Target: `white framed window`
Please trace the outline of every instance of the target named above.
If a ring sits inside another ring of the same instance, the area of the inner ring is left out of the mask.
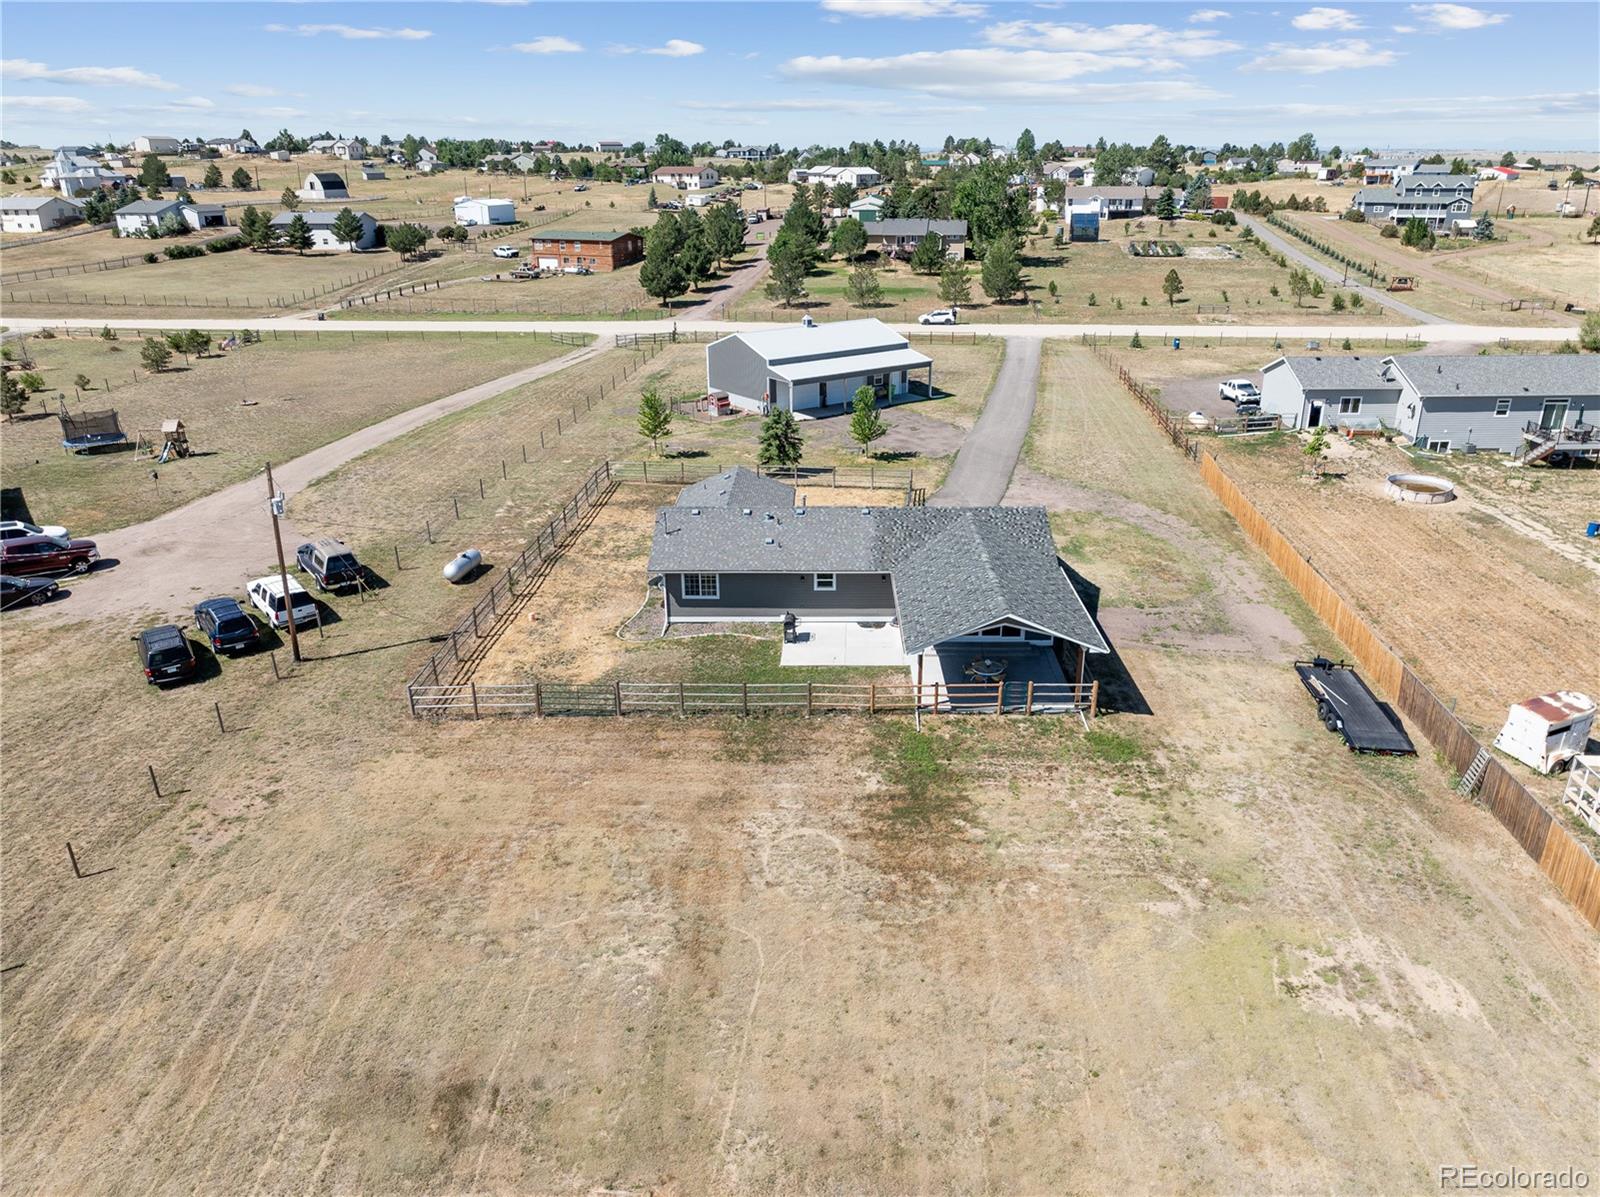
[[[1361,411],[1362,398],[1358,396],[1341,396],[1339,400],[1339,410],[1341,414],[1355,414]]]
[[[1510,398],[1501,398],[1496,400],[1495,408],[1493,413],[1495,417],[1507,417],[1510,413],[1512,401]]]
[[[682,595],[685,600],[717,600],[720,596],[720,576],[715,573],[684,573],[682,577]]]
[[[1451,443],[1449,440],[1429,440],[1427,444],[1427,451],[1434,453],[1446,453],[1450,451]]]
[[[837,590],[837,577],[835,573],[818,573],[813,576],[814,591],[821,591],[832,592]]]

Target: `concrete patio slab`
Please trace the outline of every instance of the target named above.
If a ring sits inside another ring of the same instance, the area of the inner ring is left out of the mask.
[[[906,660],[899,629],[886,622],[871,624],[841,621],[802,620],[797,623],[798,642],[783,644],[780,660],[782,666],[883,666],[904,665]]]

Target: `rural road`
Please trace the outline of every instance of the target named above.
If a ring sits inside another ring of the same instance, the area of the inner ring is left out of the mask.
[[[1127,338],[1136,327],[1145,338],[1200,337],[1218,340],[1320,339],[1410,337],[1429,342],[1484,344],[1499,341],[1555,344],[1572,339],[1572,328],[1447,324],[1429,315],[1429,323],[1374,326],[1323,324],[1273,325],[1207,325],[1177,323],[1121,324],[986,323],[967,326],[968,331],[990,336],[1039,339],[1080,337]],[[586,333],[598,336],[670,334],[675,322],[672,318],[653,321],[577,320],[432,320],[421,319],[355,320],[320,323],[308,316],[213,319],[132,320],[101,317],[85,312],[81,318],[71,320],[5,315],[5,328],[18,331],[72,328],[97,332],[105,325],[117,330],[150,331],[197,329],[222,332],[250,329],[265,332],[290,329],[342,335],[369,333],[419,332],[480,333],[553,332]],[[720,333],[771,330],[774,322],[695,320],[694,330]],[[928,330],[914,324],[891,325],[899,332],[928,337]]]
[[[62,579],[63,587],[72,590],[71,601],[33,609],[39,618],[69,620],[160,611],[171,614],[216,594],[241,594],[248,579],[274,557],[263,475],[257,475],[145,522],[95,536],[102,560],[116,560],[114,568],[98,570],[86,578]],[[443,397],[401,413],[274,467],[274,482],[289,498],[316,480],[361,455],[430,422],[566,368],[600,352],[594,344],[561,356]],[[284,520],[283,535],[287,555],[303,538]]]
[[[1002,502],[1025,439],[1036,400],[1042,341],[1036,337],[1007,337],[1004,359],[977,423],[966,438],[943,485],[929,501],[938,506],[988,506]]]
[[[1291,260],[1307,267],[1324,280],[1336,286],[1361,293],[1365,299],[1426,325],[1437,326],[1446,324],[1442,318],[1395,299],[1391,293],[1365,285],[1344,281],[1342,272],[1299,248],[1276,232],[1263,221],[1241,213],[1239,217],[1263,243],[1282,253]]]

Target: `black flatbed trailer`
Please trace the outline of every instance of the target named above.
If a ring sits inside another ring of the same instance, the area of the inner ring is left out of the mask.
[[[1353,667],[1318,656],[1310,661],[1295,662],[1294,667],[1302,683],[1318,704],[1318,716],[1329,730],[1339,732],[1352,751],[1385,755],[1415,755],[1415,749],[1393,710],[1375,697]]]

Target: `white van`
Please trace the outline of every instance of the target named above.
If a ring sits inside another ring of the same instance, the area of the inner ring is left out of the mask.
[[[250,603],[260,611],[274,629],[286,629],[289,623],[284,596],[282,579],[276,574],[255,579],[248,584],[247,593]],[[319,614],[314,598],[293,578],[288,578],[289,603],[297,629],[312,626],[319,622]]]

